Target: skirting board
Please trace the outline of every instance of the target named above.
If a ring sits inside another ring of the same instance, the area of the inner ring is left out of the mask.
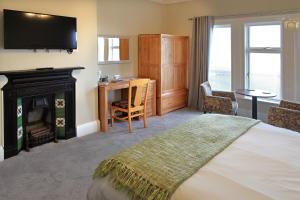
[[[87,135],[98,132],[99,130],[100,121],[97,120],[95,121],[90,122],[77,126],[77,137],[81,137]]]
[[[4,159],[4,149],[0,144],[0,161],[3,161]]]

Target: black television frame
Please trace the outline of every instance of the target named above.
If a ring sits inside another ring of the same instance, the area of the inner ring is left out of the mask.
[[[23,50],[21,49],[34,50],[40,49],[53,50],[66,50],[69,52],[73,52],[73,50],[77,49],[77,42],[78,44],[77,37],[77,18],[75,17],[64,16],[48,14],[44,13],[40,13],[27,11],[14,10],[8,9],[3,9],[3,31],[4,49],[18,49]],[[70,19],[75,20],[75,33],[76,31],[75,41],[76,43],[74,48],[55,48],[48,46],[50,47],[44,46],[46,47],[41,47],[33,48],[35,47],[29,48],[25,48],[21,47],[19,48],[15,48],[7,47],[6,43],[8,32],[7,34],[6,24],[4,23],[7,23],[5,19],[5,12],[9,11],[8,12],[26,13],[31,13],[37,15],[44,15],[51,16],[57,18],[66,18]]]

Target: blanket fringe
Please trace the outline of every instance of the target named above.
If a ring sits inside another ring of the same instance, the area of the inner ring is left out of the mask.
[[[110,172],[114,176],[110,176],[112,180],[112,183],[114,187],[126,192],[133,199],[140,199],[144,197],[148,197],[147,200],[164,200],[169,198],[170,194],[168,191],[161,188],[155,185],[150,182],[144,177],[137,174],[134,170],[129,168],[121,162],[115,159],[110,159],[102,162],[97,168],[94,175],[93,174],[93,179],[99,177],[106,177]]]

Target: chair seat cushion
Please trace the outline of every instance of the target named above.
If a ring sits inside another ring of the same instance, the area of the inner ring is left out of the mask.
[[[126,100],[120,100],[122,101],[118,101],[112,102],[112,106],[121,107],[119,108],[127,109],[128,107],[128,101]],[[131,106],[134,107],[134,106],[133,102]],[[143,103],[140,105],[142,106],[145,104]]]
[[[112,102],[112,105],[118,107],[125,109],[129,108],[128,107],[128,101],[126,100],[120,100],[122,101],[118,101]]]

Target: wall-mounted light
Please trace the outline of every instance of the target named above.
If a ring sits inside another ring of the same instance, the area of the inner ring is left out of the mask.
[[[38,17],[41,18],[49,18],[50,16],[51,15],[42,14],[38,14]]]
[[[37,15],[34,13],[26,13],[24,14],[28,17],[35,17]]]
[[[292,30],[300,28],[299,27],[299,21],[295,20],[286,20],[284,23],[286,29],[292,29]]]
[[[36,17],[44,19],[51,17],[52,16],[45,14],[41,14],[31,13],[27,12],[29,13],[25,13],[26,16],[31,18]]]

